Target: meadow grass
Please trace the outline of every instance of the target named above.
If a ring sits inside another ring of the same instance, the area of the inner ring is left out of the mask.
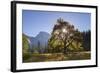
[[[28,62],[26,63],[31,62],[40,62],[53,61],[61,61],[74,60],[84,60],[92,58],[91,57],[91,56],[90,52],[84,51],[86,52],[69,52],[65,54],[61,53],[43,53],[45,54],[34,53],[30,56],[31,55],[26,55],[26,57],[29,56],[28,58],[24,59],[23,63],[24,62]]]

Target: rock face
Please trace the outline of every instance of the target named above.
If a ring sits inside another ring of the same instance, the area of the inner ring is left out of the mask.
[[[50,34],[46,32],[41,32],[35,37],[31,37],[26,35],[27,37],[28,43],[29,41],[30,49],[37,50],[34,48],[40,48],[42,50],[46,49],[44,48],[48,46],[48,41],[50,37]]]
[[[40,47],[45,48],[43,47],[47,46],[48,42],[48,40],[50,37],[50,35],[46,32],[41,32],[35,37],[33,37],[29,38],[33,47],[38,47],[39,43],[40,45]]]

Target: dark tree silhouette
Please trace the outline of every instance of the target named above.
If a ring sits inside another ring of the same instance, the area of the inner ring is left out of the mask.
[[[41,52],[40,41],[38,41],[38,52],[40,53]]]
[[[86,31],[82,32],[83,36],[83,46],[85,51],[91,51],[91,31],[89,29],[88,31],[84,32]]]

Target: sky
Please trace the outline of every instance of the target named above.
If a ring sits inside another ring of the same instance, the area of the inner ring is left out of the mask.
[[[22,13],[22,30],[23,28],[22,32],[27,35],[30,36],[34,37],[41,31],[47,32],[50,33],[52,32],[54,25],[55,24],[56,24],[57,19],[61,17],[63,20],[67,21],[75,26],[75,28],[76,28],[80,31],[85,31],[90,30],[91,26],[90,27],[91,23],[90,24],[91,20],[91,14],[89,13],[84,13],[80,12],[82,13],[76,12],[62,12],[48,11],[41,11],[27,10],[23,10]]]

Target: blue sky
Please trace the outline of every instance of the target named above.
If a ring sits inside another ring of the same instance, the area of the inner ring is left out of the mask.
[[[89,13],[83,13],[69,12],[56,12],[52,11],[54,12],[48,11],[41,11],[27,10],[23,10],[22,13],[22,21],[23,29],[22,27],[23,31],[22,32],[29,36],[31,36],[35,37],[40,31],[44,31],[50,33],[51,33],[53,29],[51,28],[53,28],[55,23],[56,23],[57,19],[61,17],[62,18],[66,21],[67,21],[74,25],[75,27],[76,28],[80,30],[81,31],[85,31],[90,29],[91,22],[90,24],[91,20],[90,22],[91,18],[91,14]]]

